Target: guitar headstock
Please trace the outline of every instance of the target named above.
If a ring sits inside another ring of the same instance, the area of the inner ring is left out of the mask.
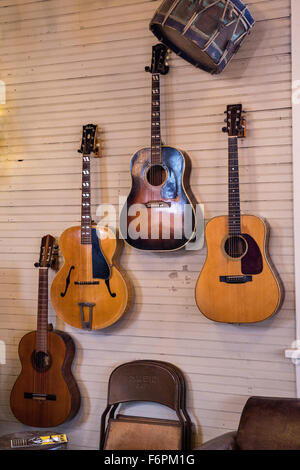
[[[78,152],[81,153],[86,156],[91,154],[92,153],[96,156],[100,156],[99,153],[99,145],[97,141],[98,126],[93,124],[88,124],[83,126],[82,135],[82,139],[81,146]]]
[[[243,109],[241,103],[236,105],[228,105],[225,112],[226,116],[225,122],[227,123],[227,126],[223,128],[223,132],[228,133],[228,137],[236,137],[241,138],[246,137],[246,120]]]
[[[145,67],[145,70],[153,74],[160,74],[165,75],[168,73],[169,69],[168,63],[167,61],[169,57],[168,53],[172,52],[163,44],[160,43],[152,47],[152,55],[151,66],[149,67]]]
[[[46,235],[42,237],[40,251],[39,262],[35,263],[35,267],[43,267],[57,269],[58,265],[58,246],[56,245],[56,241],[54,237],[50,235]]]

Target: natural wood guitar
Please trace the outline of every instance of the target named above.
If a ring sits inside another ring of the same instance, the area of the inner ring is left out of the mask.
[[[151,139],[151,147],[142,149],[135,153],[131,162],[132,188],[120,216],[120,230],[125,241],[134,248],[146,251],[174,251],[184,247],[194,237],[195,225],[195,211],[193,198],[189,186],[189,176],[191,169],[190,159],[186,153],[175,148],[162,145],[161,140],[160,105],[160,75],[167,75],[169,68],[166,62],[168,49],[162,43],[152,47],[152,60],[151,67],[146,67],[146,71],[152,74]]]
[[[207,257],[203,268],[197,281],[195,294],[198,307],[205,316],[214,321],[233,323],[249,323],[262,321],[274,314],[280,307],[283,296],[283,290],[280,279],[267,254],[268,230],[267,222],[257,216],[240,214],[239,172],[238,155],[238,137],[245,137],[245,121],[241,105],[232,105],[227,107],[227,126],[222,131],[228,132],[229,140],[228,176],[229,212],[228,216],[215,217],[208,222],[206,227]]]
[[[26,425],[40,427],[50,427],[59,425],[75,416],[79,409],[80,403],[80,395],[79,390],[71,371],[71,367],[75,351],[75,346],[71,337],[66,333],[52,329],[51,325],[48,325],[48,269],[56,263],[54,244],[55,240],[52,236],[48,235],[42,239],[39,263],[35,264],[39,267],[39,284],[37,330],[26,334],[21,340],[19,346],[19,354],[22,366],[22,370],[13,387],[10,399],[11,408],[16,418]]]
[[[82,143],[79,151],[82,155],[82,192],[81,215],[81,226],[71,227],[64,231],[60,238],[60,248],[64,258],[64,264],[53,280],[51,288],[51,302],[58,316],[73,327],[91,330],[106,328],[116,322],[127,310],[131,302],[131,285],[125,273],[121,272],[116,260],[120,249],[121,240],[117,240],[116,236],[109,228],[96,226],[92,223],[91,210],[90,157],[92,153],[97,154],[98,150],[96,144],[97,126],[90,124],[83,127]]]

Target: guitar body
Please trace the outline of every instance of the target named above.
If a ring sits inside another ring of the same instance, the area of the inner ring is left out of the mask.
[[[70,227],[62,233],[60,240],[60,248],[65,260],[63,266],[54,278],[51,288],[51,302],[58,316],[71,326],[84,329],[100,329],[108,327],[117,321],[127,310],[131,301],[131,287],[128,281],[116,266],[115,260],[117,253],[117,241],[113,232],[105,228],[99,228],[100,239],[97,235],[96,227],[92,227],[92,244],[81,244],[81,227]]]
[[[229,257],[226,251],[228,235],[228,216],[215,217],[208,222],[206,228],[207,256],[206,260],[197,282],[195,295],[198,308],[206,317],[217,322],[236,323],[249,323],[262,321],[276,313],[280,306],[283,294],[280,282],[271,266],[267,256],[268,229],[264,221],[258,217],[250,215],[241,215],[241,235],[245,248],[245,252],[241,258],[235,259]]]
[[[195,211],[188,192],[189,184],[190,162],[188,156],[175,148],[164,146],[161,149],[161,164],[151,164],[151,148],[145,148],[138,151],[133,157],[131,163],[132,187],[120,217],[120,229],[123,237],[128,244],[139,250],[162,251],[173,251],[184,247],[193,237],[195,226]],[[163,182],[157,185],[150,184],[149,180],[155,182],[160,181],[161,173]],[[143,205],[140,212],[139,205]],[[183,229],[187,223],[187,230]],[[136,236],[137,231],[139,236]]]
[[[12,389],[10,400],[11,408],[16,418],[26,425],[38,427],[50,427],[59,425],[75,416],[80,406],[80,393],[71,371],[71,366],[75,351],[75,347],[73,341],[70,336],[63,332],[57,331],[48,331],[48,353],[49,363],[43,370],[42,363],[42,358],[34,361],[34,354],[36,347],[36,332],[34,331],[25,335],[21,340],[19,346],[19,355],[22,366],[22,370]],[[39,399],[30,397],[31,394],[43,394],[45,398]]]

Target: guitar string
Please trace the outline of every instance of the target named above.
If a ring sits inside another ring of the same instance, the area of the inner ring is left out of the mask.
[[[84,285],[79,283],[85,280],[85,278],[82,274],[83,265],[82,262],[82,258],[85,255],[82,253],[86,251],[86,231],[85,216],[87,212],[85,207],[89,207],[84,204],[90,204],[90,198],[83,195],[89,193],[89,191],[86,191],[86,188],[84,184],[84,173],[86,165],[86,128],[83,131],[83,137],[82,160],[82,195],[81,218],[80,246],[80,250],[79,263],[80,261],[79,269],[78,288],[79,286],[78,293],[79,293],[78,300],[79,302],[83,302],[84,300],[82,293]],[[85,262],[86,268],[88,271],[88,258],[89,257],[85,256]],[[82,306],[82,315],[84,320],[84,306]]]
[[[229,232],[232,232],[229,241],[229,252],[231,257],[237,257],[240,253],[242,254],[244,245],[241,240],[239,236],[241,228],[241,223],[239,206],[239,181],[238,174],[239,170],[238,165],[238,157],[237,138],[233,139],[229,139]],[[236,179],[231,172],[232,164],[237,174]],[[235,196],[237,200],[234,199],[232,195],[233,185],[235,189]],[[230,172],[233,175],[230,179]],[[233,222],[236,225],[233,228]],[[239,232],[236,232],[236,229],[239,229]],[[236,192],[236,185],[238,189]],[[238,225],[235,223],[238,222]],[[235,183],[235,179],[237,180]]]

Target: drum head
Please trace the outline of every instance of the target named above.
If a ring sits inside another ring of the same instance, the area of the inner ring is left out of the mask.
[[[217,64],[204,52],[200,49],[198,45],[189,39],[183,36],[183,35],[173,28],[156,24],[151,25],[151,29],[155,36],[158,37],[160,41],[164,43],[177,54],[181,56],[188,61],[194,65],[198,66],[207,71],[212,73],[217,72],[218,68]]]

